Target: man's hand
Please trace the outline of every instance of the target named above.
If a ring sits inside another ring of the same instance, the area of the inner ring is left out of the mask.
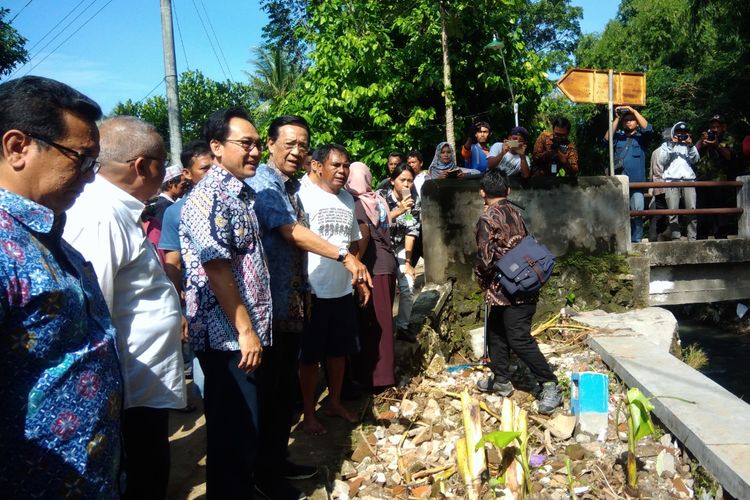
[[[372,280],[367,268],[355,255],[348,253],[344,259],[343,262],[344,267],[352,274],[352,285],[357,286],[360,284],[365,284],[369,287],[372,287]]]
[[[186,344],[189,340],[188,323],[186,318],[183,314],[183,316],[181,316],[181,342]]]
[[[255,371],[259,366],[261,362],[262,346],[258,337],[254,331],[241,333],[238,338],[241,354],[241,359],[238,368],[249,373]]]
[[[416,279],[416,274],[415,270],[411,264],[409,260],[407,260],[405,264],[404,271],[404,273],[411,276],[413,281]]]
[[[366,283],[358,283],[356,286],[356,291],[358,296],[359,302],[359,306],[363,308],[366,306],[370,298],[371,293],[370,288]]]

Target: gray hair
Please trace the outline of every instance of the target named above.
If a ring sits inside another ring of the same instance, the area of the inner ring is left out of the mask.
[[[109,162],[124,162],[138,156],[145,155],[155,155],[157,150],[163,143],[159,134],[153,125],[133,116],[116,116],[105,120],[99,125],[100,135],[100,150],[99,159],[102,164]]]

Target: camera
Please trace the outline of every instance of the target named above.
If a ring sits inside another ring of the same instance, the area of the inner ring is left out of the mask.
[[[682,143],[686,142],[689,137],[689,134],[677,134],[676,137],[680,143]]]
[[[709,130],[706,132],[707,136],[707,140],[710,141],[714,141],[718,138],[717,137],[714,131],[710,130]]]
[[[617,115],[621,118],[628,113],[628,109],[627,109],[623,107],[619,107],[621,108],[617,108],[616,111]]]

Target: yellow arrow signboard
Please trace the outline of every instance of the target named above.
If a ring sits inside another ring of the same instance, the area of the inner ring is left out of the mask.
[[[608,104],[608,95],[608,70],[599,70],[575,68],[568,70],[556,83],[558,87],[571,101],[579,103]],[[626,104],[642,106],[646,106],[646,78],[644,73],[624,72],[613,72],[613,103],[620,105]]]

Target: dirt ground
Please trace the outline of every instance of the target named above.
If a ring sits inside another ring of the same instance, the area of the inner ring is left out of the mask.
[[[205,430],[205,420],[201,400],[190,400],[198,408],[192,413],[171,412],[170,417],[171,470],[167,498],[171,500],[198,499],[205,498],[206,435]],[[316,465],[320,472],[316,477],[309,480],[293,482],[294,486],[304,492],[313,500],[324,500],[328,498],[326,491],[327,481],[332,481],[335,474],[341,467],[342,459],[351,453],[356,427],[340,419],[327,417],[320,412],[318,417],[329,432],[323,436],[308,436],[299,427],[293,430],[289,447],[291,460],[296,463]],[[361,414],[367,409],[369,398],[363,398],[345,403],[348,408]]]

